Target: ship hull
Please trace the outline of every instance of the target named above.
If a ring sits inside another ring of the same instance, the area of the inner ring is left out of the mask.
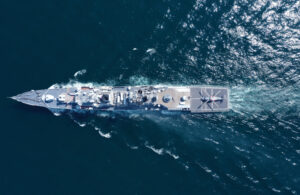
[[[229,89],[224,87],[202,86],[116,86],[110,86],[88,87],[57,88],[53,89],[33,90],[11,97],[15,100],[32,106],[44,107],[52,111],[55,110],[61,112],[65,111],[84,112],[107,111],[163,111],[180,112],[201,113],[224,112],[229,111]]]

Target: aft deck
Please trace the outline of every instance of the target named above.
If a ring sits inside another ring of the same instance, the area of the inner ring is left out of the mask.
[[[191,87],[190,92],[191,90],[191,108],[190,108],[192,113],[198,113],[217,112],[221,112],[228,111],[229,109],[229,93],[227,88],[221,87]],[[206,97],[212,97],[210,96],[214,96],[222,98],[220,101],[215,101],[211,102],[207,101],[206,102],[201,99],[201,98]]]
[[[180,110],[183,108],[190,108],[190,89],[186,87],[170,87],[165,90],[165,91],[158,93],[157,101],[156,103],[168,108],[168,110]],[[167,103],[166,104],[163,100],[163,97],[166,95],[169,95],[173,98]],[[181,98],[184,96],[188,97],[186,101],[181,101]]]

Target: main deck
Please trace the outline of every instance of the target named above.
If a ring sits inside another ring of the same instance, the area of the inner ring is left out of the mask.
[[[90,111],[105,110],[109,111],[118,110],[158,110],[181,111],[187,111],[193,113],[224,112],[229,110],[229,90],[223,87],[201,86],[125,86],[117,87],[111,86],[87,87],[83,87],[77,88],[62,88],[39,90],[32,90],[14,97],[12,98],[23,103],[35,106],[45,107],[49,109],[72,110],[92,110]]]

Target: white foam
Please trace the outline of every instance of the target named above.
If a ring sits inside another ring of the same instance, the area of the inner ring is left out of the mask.
[[[235,146],[235,147],[238,151],[245,152],[245,150],[237,146]]]
[[[188,165],[184,165],[184,167],[187,171],[189,168],[189,166]]]
[[[92,88],[96,86],[98,86],[98,84],[96,83],[90,83],[92,82],[88,83],[82,83],[77,81],[71,80],[69,83],[61,85],[62,88],[75,88],[88,87]]]
[[[86,125],[86,123],[78,123],[80,122],[76,123],[81,127],[85,127]]]
[[[179,158],[179,156],[175,154],[168,150],[166,150],[162,148],[160,148],[158,149],[153,146],[149,145],[146,143],[145,146],[146,147],[153,151],[154,152],[159,155],[162,155],[167,154],[175,159],[175,160]]]
[[[148,48],[146,51],[146,53],[150,54],[148,55],[152,55],[157,52],[156,51],[154,48]]]
[[[57,112],[53,112],[54,115],[57,116],[61,116],[61,113]]]
[[[234,176],[227,173],[226,176],[235,181],[237,180],[237,177]]]
[[[79,122],[73,118],[71,114],[69,114],[70,118],[78,125],[81,127],[85,127],[86,125],[86,123],[83,123]]]
[[[133,150],[136,150],[140,147],[136,146],[132,146],[128,144],[127,145],[128,147]]]
[[[248,179],[252,182],[256,184],[260,182],[259,181],[250,176],[247,176]]]
[[[103,137],[106,138],[111,138],[111,134],[109,133],[104,133],[100,131],[97,132]]]
[[[64,110],[54,109],[48,108],[54,115],[55,116],[61,116],[61,115],[63,111]]]
[[[209,141],[218,145],[220,143],[212,139],[208,138],[203,138],[207,141]]]
[[[141,76],[131,76],[129,79],[129,83],[132,85],[138,85],[136,86],[142,85],[146,85],[150,84],[149,79],[145,77]]]
[[[84,69],[77,71],[74,75],[75,78],[77,78],[77,77],[82,75],[86,73],[87,72],[86,69]]]
[[[263,111],[272,111],[272,112],[280,110],[282,111],[286,110],[291,107],[297,110],[300,108],[296,105],[299,105],[299,88],[290,87],[282,88],[270,88],[262,86],[256,87],[235,87],[231,88],[230,100],[233,111],[238,113],[249,114],[257,113]],[[254,100],[260,100],[258,101],[252,101]],[[280,104],[277,103],[280,102]]]
[[[207,166],[205,166],[199,163],[195,163],[198,164],[205,172],[210,173],[212,173],[212,169],[211,171]]]
[[[110,117],[110,114],[106,112],[98,112],[97,115],[99,117],[106,118]]]
[[[129,118],[132,119],[137,119],[141,118],[141,115],[138,113],[130,113],[129,111]]]
[[[99,135],[103,137],[108,139],[111,138],[111,134],[109,133],[103,133],[100,128],[96,127],[93,128],[97,131],[98,131]]]
[[[150,149],[154,152],[159,155],[163,155],[164,151],[163,148],[157,149],[153,147],[155,146],[150,146],[146,144],[145,143],[145,147],[146,147]]]
[[[273,188],[272,187],[272,191],[277,192],[275,193],[280,193],[281,191],[277,189]]]
[[[174,155],[171,151],[167,150],[165,152],[176,160],[177,158],[178,160],[179,156],[175,154]]]
[[[60,88],[60,85],[58,84],[54,84],[52,85],[47,89],[55,89]]]

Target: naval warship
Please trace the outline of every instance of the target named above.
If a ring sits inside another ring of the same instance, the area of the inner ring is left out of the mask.
[[[105,111],[125,111],[136,110],[159,111],[165,110],[170,111],[197,113],[225,112],[229,110],[229,89],[224,87],[200,86],[154,86],[102,86],[92,87],[88,86],[72,87],[66,87],[52,88],[40,90],[33,90],[11,97],[13,99],[28,105],[48,108],[50,110],[59,113],[66,111],[84,112]]]

